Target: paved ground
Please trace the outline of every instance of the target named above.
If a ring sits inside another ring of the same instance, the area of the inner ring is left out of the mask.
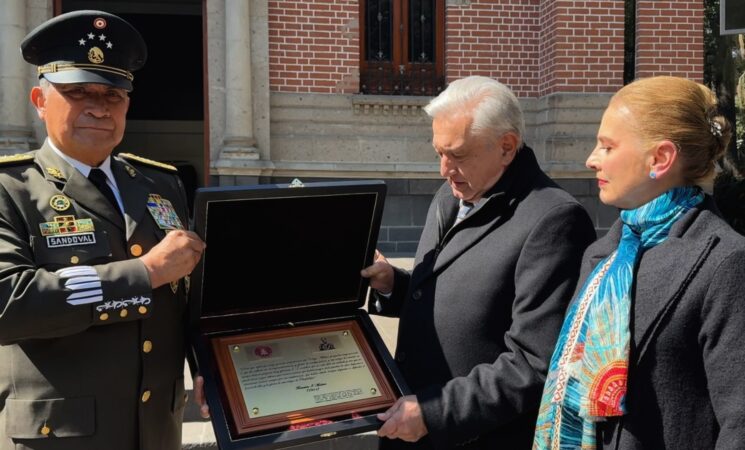
[[[193,398],[191,378],[187,368],[185,368],[186,387],[189,393],[190,399],[185,412],[182,439],[183,449],[206,450],[217,449],[214,433],[210,421],[201,419],[197,406],[190,400]],[[371,450],[377,448],[377,439],[374,431],[353,436],[344,437],[328,441],[295,447],[296,449],[309,450]],[[393,353],[397,334],[398,320],[389,318],[372,315],[372,319],[389,350]],[[410,269],[413,263],[413,258],[389,258],[392,264],[399,267]]]

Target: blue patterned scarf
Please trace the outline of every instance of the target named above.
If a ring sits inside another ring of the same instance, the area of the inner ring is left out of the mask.
[[[624,414],[630,338],[629,321],[631,302],[631,290],[636,266],[643,252],[665,240],[673,224],[685,213],[705,198],[698,187],[683,187],[672,189],[644,205],[632,210],[623,210],[620,215],[623,226],[622,235],[617,249],[597,265],[572,303],[565,318],[549,368],[540,407],[533,446],[533,450],[595,450],[596,422]]]

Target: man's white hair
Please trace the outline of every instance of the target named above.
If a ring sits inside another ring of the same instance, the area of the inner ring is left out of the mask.
[[[497,138],[508,132],[514,132],[518,138],[518,149],[522,144],[525,125],[519,102],[513,92],[503,84],[490,78],[481,76],[471,76],[451,82],[447,89],[430,102],[424,109],[427,114],[433,118],[443,114],[466,113],[472,114],[473,120],[471,128],[472,133],[481,135],[490,134]]]

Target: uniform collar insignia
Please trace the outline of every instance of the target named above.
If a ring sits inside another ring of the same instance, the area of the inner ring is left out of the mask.
[[[64,176],[60,170],[56,168],[51,167],[47,167],[46,170],[48,174],[57,179],[62,180],[64,179]]]

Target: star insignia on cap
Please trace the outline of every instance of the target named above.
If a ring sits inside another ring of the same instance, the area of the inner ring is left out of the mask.
[[[83,40],[82,38],[78,41],[79,43],[79,45],[84,46],[86,42],[84,38]]]
[[[94,39],[95,35],[92,33],[88,33],[88,39]]]
[[[99,37],[100,42],[101,41],[105,41],[106,40],[106,36],[103,34],[102,33]]]
[[[106,43],[107,50],[108,49],[112,49],[113,47],[113,43],[109,41],[109,42]]]

